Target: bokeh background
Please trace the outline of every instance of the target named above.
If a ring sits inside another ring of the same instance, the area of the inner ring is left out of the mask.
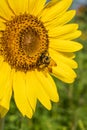
[[[62,82],[55,78],[54,78],[60,97],[60,102],[58,103],[53,103],[52,105],[53,107],[51,111],[46,110],[39,102],[37,105],[36,111],[32,119],[23,118],[22,116],[16,107],[14,102],[12,98],[10,110],[9,111],[5,118],[5,123],[4,130],[87,130],[87,4],[87,0],[74,0],[71,8],[72,8],[77,10],[77,14],[75,18],[72,20],[74,21],[80,25],[80,27],[79,27],[82,31],[83,32],[82,36],[78,39],[76,40],[82,43],[84,47],[80,52],[77,52],[76,62],[77,61],[79,65],[79,67],[76,71],[78,75],[78,76],[76,80],[73,84],[69,84],[61,83]]]

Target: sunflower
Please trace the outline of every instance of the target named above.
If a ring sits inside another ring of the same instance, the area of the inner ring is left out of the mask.
[[[3,117],[8,112],[11,98],[13,92],[15,102],[18,108],[22,115],[31,118],[35,110],[37,101],[38,99],[49,111],[51,108],[51,101],[58,102],[59,98],[56,86],[51,76],[52,75],[56,76],[56,77],[64,82],[68,83],[72,83],[76,77],[76,73],[72,70],[78,67],[77,63],[74,60],[75,55],[73,52],[80,50],[83,46],[81,44],[74,41],[73,40],[81,35],[81,33],[78,29],[78,25],[74,23],[67,23],[76,15],[74,10],[67,11],[73,0],[52,0],[46,4],[46,0],[1,0],[0,3],[0,76],[0,117]]]

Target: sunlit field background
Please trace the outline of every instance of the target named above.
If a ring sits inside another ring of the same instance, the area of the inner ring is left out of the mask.
[[[75,18],[74,18],[72,22],[74,21],[80,25],[80,28],[83,32],[82,36],[78,39],[76,40],[82,43],[84,47],[80,52],[77,52],[76,62],[77,61],[79,65],[79,67],[76,71],[78,75],[77,79],[76,80],[73,84],[67,84],[63,83],[57,79],[55,77],[54,79],[57,86],[58,91],[60,96],[60,102],[58,103],[53,103],[52,106],[53,106],[51,111],[46,110],[42,105],[38,103],[37,106],[36,111],[32,119],[28,119],[23,117],[22,116],[16,107],[13,99],[12,98],[10,110],[9,111],[5,118],[5,126],[4,130],[87,130],[87,8],[86,4],[82,6],[83,1],[85,4],[85,0],[74,0],[74,3],[72,8],[76,8],[77,10],[77,14]],[[80,9],[79,7],[80,5]]]

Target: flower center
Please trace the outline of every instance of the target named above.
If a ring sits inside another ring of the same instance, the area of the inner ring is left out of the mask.
[[[48,66],[50,62],[50,58],[48,52],[49,43],[47,31],[44,26],[43,23],[34,16],[26,14],[24,14],[22,15],[16,16],[11,20],[5,23],[6,24],[6,28],[5,31],[1,32],[3,33],[1,41],[2,49],[2,53],[4,57],[6,62],[8,62],[11,66],[11,67],[16,69],[17,70],[25,71],[26,72],[27,70],[42,69]],[[43,67],[41,67],[42,65]],[[43,65],[44,63],[44,66]]]

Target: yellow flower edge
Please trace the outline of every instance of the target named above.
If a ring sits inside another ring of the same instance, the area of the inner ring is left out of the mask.
[[[56,86],[54,81],[50,75],[51,74],[55,76],[62,81],[68,83],[73,83],[76,77],[76,74],[73,69],[77,68],[78,64],[74,60],[75,55],[74,53],[82,48],[82,45],[80,43],[73,41],[81,35],[81,30],[78,30],[78,25],[74,23],[68,23],[75,15],[75,10],[68,10],[68,9],[72,3],[72,0],[52,0],[46,4],[46,0],[14,0],[16,1],[10,0],[1,0],[0,5],[0,76],[1,74],[0,81],[0,117],[5,116],[9,109],[11,97],[13,92],[15,101],[18,108],[22,115],[31,118],[36,109],[37,100],[39,100],[43,106],[50,110],[51,108],[51,101],[55,102],[59,102],[59,97]],[[20,49],[19,43],[22,45]],[[30,17],[32,20],[31,22]],[[18,50],[21,49],[21,53],[20,50]],[[22,53],[23,50],[23,55]]]

